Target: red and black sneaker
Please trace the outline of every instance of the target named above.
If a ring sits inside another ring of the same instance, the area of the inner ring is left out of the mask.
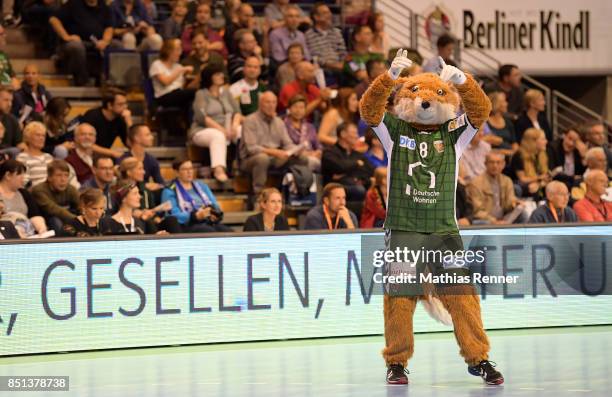
[[[408,377],[409,371],[405,369],[403,365],[399,364],[392,364],[388,367],[386,380],[388,384],[408,384]]]
[[[505,381],[501,373],[494,369],[496,364],[487,360],[482,360],[478,365],[474,366],[468,366],[468,371],[471,375],[478,376],[482,377],[487,385],[500,385]]]

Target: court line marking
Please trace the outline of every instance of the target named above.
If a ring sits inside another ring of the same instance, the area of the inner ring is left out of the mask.
[[[542,391],[546,389],[542,388],[534,388],[529,387],[525,388],[518,388],[521,390],[529,390]]]
[[[219,385],[222,383],[220,382],[199,382],[196,384],[201,385]]]
[[[573,392],[590,392],[593,390],[589,389],[569,389],[566,391]]]
[[[442,388],[448,388],[448,386],[444,385],[430,385],[431,387]]]
[[[288,385],[312,385],[312,383],[288,383]]]
[[[150,385],[154,386],[171,386],[175,384],[173,383],[154,383]]]
[[[250,385],[265,385],[268,383],[264,382],[245,382],[245,384]]]
[[[340,383],[338,384],[334,384],[337,386],[361,386],[361,384],[354,384],[344,383]]]

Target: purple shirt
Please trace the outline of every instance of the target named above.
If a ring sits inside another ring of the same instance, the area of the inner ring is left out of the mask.
[[[318,140],[317,133],[314,125],[302,119],[301,128],[296,130],[293,125],[289,116],[286,116],[284,120],[289,136],[293,142],[297,145],[301,144],[303,142],[308,142],[310,147],[306,150],[316,150],[320,149],[320,144]]]
[[[271,55],[274,60],[280,63],[284,62],[287,58],[288,47],[292,44],[297,42],[301,44],[304,50],[304,57],[307,61],[311,59],[310,53],[306,41],[304,33],[298,30],[291,32],[285,27],[281,27],[272,30],[269,36],[269,40],[271,51]]]

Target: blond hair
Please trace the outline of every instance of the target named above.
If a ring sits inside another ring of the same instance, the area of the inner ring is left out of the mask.
[[[135,157],[128,157],[124,159],[120,163],[119,167],[119,171],[121,179],[130,179],[127,174],[130,171],[134,169],[140,164],[143,163]]]
[[[280,191],[276,188],[272,187],[267,187],[269,188],[264,188],[259,194],[257,200],[258,203],[263,203],[267,202],[270,198],[272,194],[279,194],[282,199],[282,195]]]
[[[533,101],[540,97],[543,97],[543,93],[539,90],[535,89],[529,89],[525,92],[524,97],[524,105],[526,109],[528,109]]]
[[[30,122],[24,127],[23,132],[23,139],[24,143],[28,144],[29,141],[32,133],[34,133],[38,131],[46,132],[47,129],[43,123],[37,121],[33,121],[31,122]]]
[[[524,131],[520,146],[519,151],[524,163],[524,171],[527,177],[531,177],[543,174],[549,171],[548,166],[548,158],[546,150],[538,150],[537,145],[537,140],[545,136],[544,131],[536,128],[530,128]]]

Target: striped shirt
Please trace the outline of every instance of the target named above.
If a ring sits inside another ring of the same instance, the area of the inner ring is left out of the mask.
[[[312,57],[318,57],[318,63],[323,65],[329,62],[338,62],[343,61],[347,54],[346,45],[341,33],[339,29],[333,28],[323,31],[315,27],[313,27],[306,32],[306,41]]]
[[[47,177],[47,165],[53,161],[53,157],[47,153],[43,153],[42,155],[36,156],[31,155],[25,152],[20,152],[16,158],[16,160],[24,164],[26,168],[25,179],[26,186],[30,181],[32,187],[46,181]]]

